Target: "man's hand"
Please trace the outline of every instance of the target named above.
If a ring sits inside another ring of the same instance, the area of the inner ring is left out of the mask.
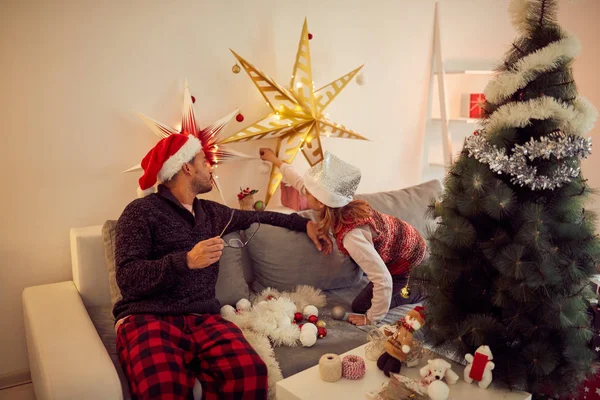
[[[215,263],[220,259],[224,245],[223,241],[220,237],[216,237],[204,241],[198,242],[187,254],[187,264],[190,269],[200,269],[205,268]]]
[[[367,315],[359,314],[349,314],[348,318],[348,322],[349,322],[357,326],[362,326],[371,324],[370,323],[370,322],[366,316]]]
[[[312,240],[316,247],[320,251],[324,250],[324,254],[329,255],[332,251],[332,244],[331,240],[328,236],[319,233],[317,224],[312,220],[307,223],[307,234],[311,240]]]

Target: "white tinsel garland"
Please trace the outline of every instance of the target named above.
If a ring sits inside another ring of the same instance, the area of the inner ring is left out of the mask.
[[[523,145],[515,145],[512,156],[508,156],[504,149],[500,149],[490,143],[482,133],[467,138],[465,146],[470,156],[483,163],[488,164],[491,170],[499,174],[505,173],[512,176],[511,182],[523,186],[527,186],[534,190],[553,190],[579,176],[580,168],[574,168],[566,164],[559,165],[552,176],[538,175],[537,168],[527,164],[527,159],[532,160],[539,158],[548,159],[553,156],[558,159],[577,158],[586,158],[591,152],[591,138],[587,139],[579,136],[565,135],[561,132],[554,132],[547,137],[543,137],[538,141],[532,139]]]
[[[550,71],[556,68],[560,64],[572,59],[580,53],[581,47],[579,40],[573,36],[569,36],[560,40],[553,42],[546,46],[522,58],[513,65],[510,71],[505,71],[499,74],[495,79],[490,81],[484,91],[487,101],[492,104],[497,104],[509,98],[520,89],[524,88],[530,82],[536,79],[542,73]]]
[[[499,131],[506,128],[518,128],[528,126],[533,119],[538,120],[555,119],[558,123],[558,128],[567,135],[574,134],[584,135],[592,129],[597,119],[597,110],[584,98],[580,96],[573,101],[572,105],[558,101],[554,98],[548,96],[544,96],[523,102],[513,102],[505,104],[492,113],[488,119],[484,121],[486,131],[488,135],[493,136]]]

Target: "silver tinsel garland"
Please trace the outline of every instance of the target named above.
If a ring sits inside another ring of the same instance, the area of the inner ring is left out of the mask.
[[[552,176],[538,175],[537,168],[527,164],[527,160],[533,160],[539,158],[548,159],[552,156],[558,159],[577,158],[581,159],[586,158],[591,152],[591,138],[584,138],[579,136],[565,135],[559,131],[553,133],[537,141],[533,139],[523,145],[515,145],[512,153],[509,157],[503,149],[499,149],[488,141],[482,131],[468,138],[465,146],[470,156],[483,163],[488,164],[491,170],[499,174],[505,173],[512,176],[511,183],[527,186],[534,190],[553,190],[579,176],[580,168],[575,168],[566,164],[559,165]]]

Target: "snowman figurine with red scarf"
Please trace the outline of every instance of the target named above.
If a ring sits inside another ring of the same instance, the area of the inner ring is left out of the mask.
[[[464,378],[465,382],[470,383],[477,381],[480,388],[486,389],[492,381],[492,371],[496,365],[492,362],[493,356],[489,347],[484,345],[478,348],[475,353],[474,356],[466,353],[465,358],[468,363],[464,371]]]

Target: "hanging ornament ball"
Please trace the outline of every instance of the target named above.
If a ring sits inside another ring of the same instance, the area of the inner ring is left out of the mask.
[[[361,71],[356,78],[356,83],[360,86],[364,86],[367,82],[366,76],[364,72],[362,71]]]
[[[319,320],[316,322],[316,326],[319,328],[325,328],[326,326],[326,325],[325,321],[321,320]]]
[[[312,33],[308,33],[308,39],[311,40],[312,40],[313,36],[313,34]]]
[[[332,318],[336,320],[340,320],[343,319],[346,313],[345,309],[341,306],[334,306],[331,311]]]
[[[253,207],[255,211],[264,211],[265,208],[264,203],[264,202],[259,200],[254,203]]]
[[[318,330],[317,334],[318,338],[323,338],[327,335],[327,331],[326,328],[322,327],[319,327]]]
[[[312,316],[309,316],[308,321],[311,323],[316,324],[318,321],[318,317],[314,315],[310,315]]]
[[[240,113],[236,115],[236,121],[238,122],[242,122],[244,120],[244,116]]]
[[[195,103],[196,100],[194,96],[191,96],[192,102],[193,103]]]
[[[402,298],[407,299],[410,295],[410,288],[407,286],[405,286],[405,287],[401,289],[401,296]]]
[[[297,322],[301,322],[303,320],[303,316],[302,313],[298,312],[297,311],[294,315],[294,320]]]
[[[241,70],[240,66],[236,63],[233,67],[232,65],[232,71],[233,73],[238,74]]]
[[[269,163],[265,162],[262,162],[259,168],[259,172],[263,175],[265,175],[269,174],[271,170],[271,166]]]

